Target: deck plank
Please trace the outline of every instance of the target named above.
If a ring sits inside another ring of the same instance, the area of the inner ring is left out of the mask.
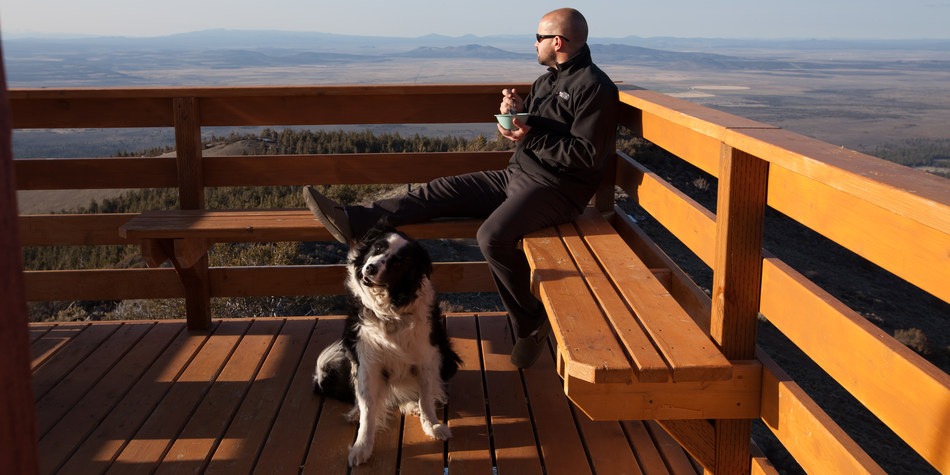
[[[120,322],[96,325],[88,325],[77,334],[70,332],[62,336],[69,340],[59,341],[64,345],[53,354],[43,363],[44,371],[35,371],[32,382],[34,398],[38,401],[97,348],[120,327]]]
[[[644,421],[621,421],[635,451],[640,466],[646,474],[670,474],[669,470],[664,461]]]
[[[67,374],[41,398],[36,402],[37,430],[40,437],[46,434],[69,410],[73,406],[115,365],[121,362],[126,352],[133,348],[152,327],[145,324],[138,325],[123,325],[116,330],[114,337],[105,340],[80,364]]]
[[[170,389],[172,384],[206,341],[210,332],[194,333],[180,332],[174,341],[150,367],[120,402],[85,440],[59,472],[71,474],[92,473],[102,473],[112,462],[125,445],[135,437],[136,432]],[[216,321],[212,327],[212,331],[218,326]]]
[[[500,473],[515,473],[524,475],[542,472],[539,453],[527,405],[520,373],[514,367],[509,360],[512,347],[510,330],[507,325],[506,316],[483,316],[478,318],[480,331],[486,383],[488,388],[491,423],[497,468]]]
[[[145,325],[138,326],[150,330],[92,389],[73,405],[64,408],[70,411],[40,438],[39,451],[44,454],[41,463],[41,471],[48,473],[61,465],[97,426],[114,410],[121,400],[134,386],[145,372],[183,329],[181,325],[173,323],[158,323],[149,327]],[[37,404],[37,417],[45,417],[44,412]]]
[[[546,469],[548,474],[582,475],[592,473],[568,402],[563,396],[562,383],[555,370],[553,354],[549,348],[545,348],[538,360],[533,366],[523,372],[531,406],[532,415],[535,422]]]
[[[61,348],[68,344],[75,337],[90,325],[83,323],[70,323],[43,327],[48,329],[32,342],[31,347],[32,358],[31,363],[31,370],[35,372],[38,368],[44,364]]]
[[[349,447],[354,439],[356,431],[356,425],[348,422],[343,415],[350,410],[351,405],[327,398],[323,398],[319,418],[313,435],[303,471],[305,475],[314,475],[330,473],[346,473],[347,467],[347,458]]]
[[[450,381],[448,389],[448,417],[453,436],[448,442],[448,465],[449,473],[455,475],[479,475],[491,473],[493,464],[491,449],[490,431],[486,413],[486,398],[482,375],[484,371],[480,355],[477,322],[473,315],[447,318],[447,329],[454,348],[464,362],[457,375]]]
[[[312,383],[307,385],[306,392],[311,401],[319,401],[312,432],[307,449],[303,469],[303,474],[346,473],[348,449],[355,437],[356,425],[348,422],[344,416],[350,409],[351,405],[323,397],[315,397],[312,392]],[[311,380],[317,354],[334,341],[340,339],[344,328],[344,319],[322,320],[317,327],[314,337],[316,351],[309,360],[302,363],[309,382]],[[264,470],[266,458],[266,452],[258,466],[257,473],[278,473]]]
[[[312,320],[287,320],[280,330],[267,354],[265,359],[231,424],[217,446],[205,473],[251,473],[270,430],[261,430],[261,428],[269,429],[276,417],[294,375],[297,371],[302,356],[316,322]]]
[[[648,428],[653,438],[655,445],[672,473],[688,473],[695,470],[683,448],[666,432],[660,426],[656,421],[646,421],[645,424]]]
[[[316,323],[310,336],[306,350],[294,370],[294,376],[286,395],[280,406],[278,414],[256,463],[255,471],[259,473],[291,473],[297,471],[304,462],[317,419],[321,414],[321,398],[313,394],[312,387],[313,366],[320,351],[342,335],[343,320],[339,318],[321,318]]]
[[[644,473],[639,466],[634,452],[627,439],[619,422],[613,421],[592,421],[578,409],[572,406],[572,411],[581,431],[582,437],[595,473],[602,474],[631,475],[640,475]]]
[[[57,326],[54,324],[34,324],[29,325],[29,332],[31,344],[35,342],[41,338],[54,328]]]
[[[223,369],[195,412],[191,416],[183,430],[163,458],[163,462],[156,473],[196,473],[204,470],[207,462],[219,443],[219,435],[226,432],[249,390],[250,386],[276,337],[284,323],[283,319],[260,319],[254,321],[228,360]]]
[[[376,435],[374,449],[372,455],[368,461],[361,465],[351,468],[350,475],[377,475],[398,473],[399,444],[402,431],[403,419],[397,410],[393,412],[391,420]]]
[[[132,440],[126,445],[110,468],[110,472],[150,473],[159,465],[170,446],[177,438],[195,411],[200,405],[206,393],[211,390],[222,368],[250,325],[250,321],[231,320],[222,322],[178,379],[174,381],[170,390],[151,414]]]

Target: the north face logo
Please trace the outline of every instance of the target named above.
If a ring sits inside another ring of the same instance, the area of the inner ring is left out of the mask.
[[[560,98],[565,100],[569,100],[571,96],[570,95],[568,92],[562,91],[558,94]]]

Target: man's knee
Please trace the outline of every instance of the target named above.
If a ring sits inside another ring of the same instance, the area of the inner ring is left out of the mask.
[[[487,256],[517,248],[520,238],[514,238],[506,236],[501,233],[497,232],[491,228],[483,225],[477,230],[476,239],[478,245],[483,254]]]

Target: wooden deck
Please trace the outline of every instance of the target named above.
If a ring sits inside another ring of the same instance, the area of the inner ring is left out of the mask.
[[[346,452],[355,434],[355,426],[344,420],[345,405],[313,395],[310,380],[317,352],[342,333],[340,317],[214,320],[210,331],[188,332],[184,320],[42,324],[31,324],[33,382],[42,473],[163,473],[167,472],[244,473],[347,473]],[[379,435],[372,461],[350,473],[459,474],[698,473],[695,465],[678,445],[654,422],[592,422],[568,403],[549,352],[531,370],[519,371],[508,363],[511,341],[505,314],[451,314],[447,322],[450,337],[466,364],[449,385],[449,403],[444,413],[455,436],[446,443],[426,438],[415,417],[394,418],[389,429]]]

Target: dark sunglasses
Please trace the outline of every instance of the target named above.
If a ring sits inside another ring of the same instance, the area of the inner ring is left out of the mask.
[[[539,42],[543,41],[545,39],[560,37],[565,41],[570,41],[568,38],[562,35],[547,35],[537,34],[536,32],[536,41]]]

